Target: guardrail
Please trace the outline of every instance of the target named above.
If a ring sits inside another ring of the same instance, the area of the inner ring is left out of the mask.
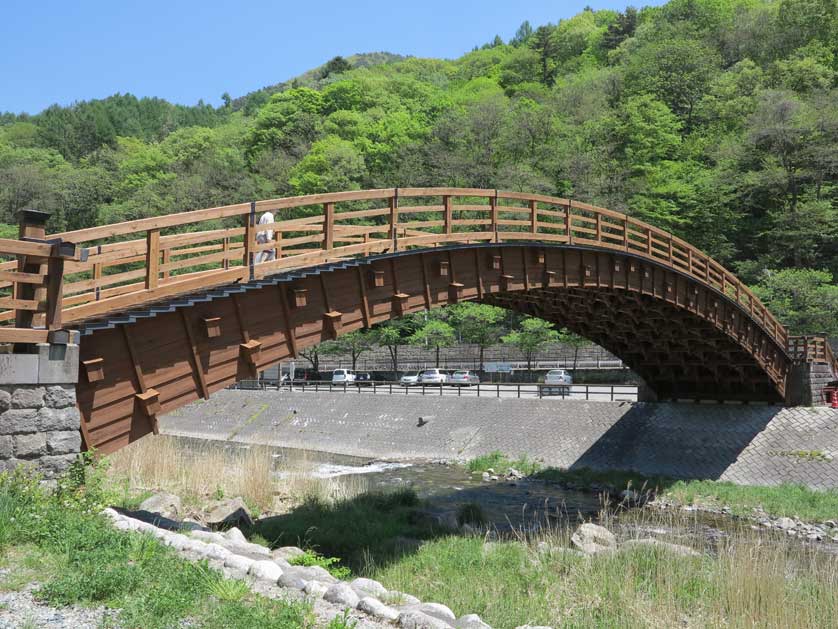
[[[722,292],[741,306],[782,347],[787,347],[787,331],[739,279],[704,253],[670,233],[620,213],[564,198],[487,189],[455,188],[390,188],[314,195],[251,202],[149,218],[55,234],[53,238],[87,245],[88,258],[69,261],[64,267],[67,277],[59,292],[64,302],[46,307],[61,310],[66,324],[117,312],[142,304],[229,283],[259,279],[279,272],[357,256],[457,243],[490,243],[526,241],[594,246],[635,255],[666,265]],[[292,210],[297,217],[257,225],[258,218],[265,212],[280,213]],[[15,291],[23,279],[6,275],[0,288]],[[15,319],[15,309],[0,313],[0,322]],[[14,271],[16,262],[0,264],[0,271]]]
[[[792,360],[802,362],[812,362],[816,363],[827,364],[831,366],[834,374],[838,378],[838,357],[836,357],[828,340],[825,336],[802,335],[789,337],[788,347],[787,351]]]
[[[471,385],[459,385],[447,384],[443,385],[421,384],[406,386],[394,381],[377,381],[346,383],[334,383],[330,381],[306,381],[284,382],[260,380],[243,380],[230,387],[231,389],[248,390],[283,390],[303,392],[320,392],[385,394],[392,395],[445,395],[505,398],[537,398],[554,397],[558,398],[612,401],[637,401],[637,386],[631,385],[588,384],[568,385],[546,385],[542,383],[482,383]]]
[[[11,323],[0,327],[0,343],[40,343],[49,341],[51,333],[62,328],[62,303],[65,260],[81,261],[85,253],[77,251],[75,246],[59,238],[46,240],[44,226],[48,215],[32,210],[22,210],[20,214],[20,240],[0,238],[0,260],[9,260],[0,264],[0,309],[7,308],[1,319]]]

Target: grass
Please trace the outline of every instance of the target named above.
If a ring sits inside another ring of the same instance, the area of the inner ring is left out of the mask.
[[[535,473],[533,478],[587,487],[597,485],[611,488],[616,492],[626,488],[640,489],[645,488],[657,490],[658,495],[682,505],[716,508],[728,507],[734,515],[752,516],[759,511],[774,517],[789,516],[812,522],[838,518],[838,489],[814,490],[802,485],[786,484],[770,486],[738,485],[730,482],[705,480],[676,480],[664,477],[651,477],[624,471],[595,471],[587,469],[569,470],[548,468]]]
[[[526,475],[530,475],[534,474],[541,468],[541,464],[537,461],[530,459],[524,454],[517,459],[513,460],[503,453],[499,451],[492,452],[472,459],[466,463],[466,468],[469,472],[476,473],[486,472],[491,469],[497,474],[504,474],[508,473],[509,469],[514,469]]]
[[[672,555],[664,549],[651,547],[625,548],[611,555],[586,558],[561,550],[569,544],[567,530],[547,531],[533,537],[487,544],[482,536],[463,537],[449,536],[427,541],[413,554],[371,571],[370,575],[389,588],[410,592],[424,600],[445,602],[456,614],[477,613],[494,628],[503,629],[527,624],[574,628],[661,627],[824,627],[838,618],[838,597],[833,596],[838,583],[838,567],[832,559],[784,539],[771,543],[745,526],[728,538],[717,554],[686,558]],[[671,526],[673,521],[660,522],[647,515],[646,526]],[[536,544],[546,540],[556,551],[537,552]],[[696,526],[695,522],[683,521],[681,526]]]
[[[352,574],[350,569],[340,565],[340,559],[336,557],[325,557],[314,551],[309,550],[289,560],[290,565],[308,566],[319,566],[325,568],[334,577],[342,580],[346,580],[350,578]]]
[[[215,498],[241,496],[254,513],[276,513],[286,511],[313,497],[326,502],[353,496],[368,489],[368,480],[360,477],[317,479],[302,472],[309,467],[304,456],[287,464],[286,469],[277,469],[273,449],[267,446],[226,447],[221,443],[186,439],[164,435],[154,436],[150,435],[110,455],[109,481],[114,488],[120,488],[119,506],[134,508],[154,491],[163,490],[180,496],[186,508],[197,510],[207,501]]]
[[[226,579],[204,563],[194,564],[179,558],[176,553],[149,535],[116,531],[99,513],[108,499],[103,476],[98,469],[75,469],[60,482],[58,492],[49,493],[38,485],[37,479],[22,472],[0,474],[0,501],[6,514],[13,513],[13,519],[3,519],[0,557],[10,571],[4,578],[3,588],[20,587],[34,580],[40,584],[34,596],[52,606],[78,605],[102,605],[119,610],[119,626],[152,629],[180,626],[186,620],[190,626],[209,628],[250,628],[254,626],[287,629],[311,626],[311,609],[307,604],[268,600],[252,594],[241,584]]]
[[[261,520],[256,524],[255,533],[266,539],[273,547],[293,545],[330,557],[341,557],[345,566],[356,572],[362,571],[372,557],[378,560],[397,555],[404,539],[425,539],[436,534],[431,524],[415,518],[419,500],[412,490],[400,490],[390,493],[372,492],[328,503],[312,497],[290,513]]]

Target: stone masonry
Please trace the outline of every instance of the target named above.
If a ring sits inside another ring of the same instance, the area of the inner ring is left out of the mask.
[[[52,478],[64,471],[78,455],[81,448],[80,415],[76,405],[75,383],[78,369],[78,345],[52,345],[37,345],[35,352],[23,354],[0,354],[0,472],[11,470],[20,465],[37,467],[47,478]]]
[[[189,405],[161,419],[162,432],[184,436],[258,443],[373,458],[466,460],[498,449],[513,457],[524,454],[557,467],[632,470],[649,475],[726,480],[742,484],[771,485],[790,481],[818,488],[838,488],[838,410],[822,407],[787,408],[769,405],[607,402],[548,399],[507,399],[369,394],[226,390],[216,393],[209,401]]]

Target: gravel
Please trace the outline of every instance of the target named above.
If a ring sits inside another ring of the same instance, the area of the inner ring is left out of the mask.
[[[16,629],[20,627],[48,627],[52,629],[97,629],[105,624],[106,619],[113,619],[119,612],[102,607],[90,608],[73,606],[56,608],[40,603],[34,599],[33,593],[38,584],[31,584],[19,591],[0,592],[0,629]],[[0,575],[5,574],[7,570],[0,570]]]

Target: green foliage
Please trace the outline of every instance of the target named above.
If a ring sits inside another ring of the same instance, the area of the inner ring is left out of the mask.
[[[410,336],[409,340],[410,344],[436,348],[436,365],[439,366],[439,352],[440,348],[450,346],[456,342],[456,337],[454,327],[447,322],[437,318],[430,318]]]
[[[512,332],[502,337],[503,342],[514,346],[525,356],[529,371],[532,366],[532,361],[536,353],[546,345],[558,341],[559,333],[553,329],[553,324],[535,317],[528,317],[521,322],[519,329]]]
[[[476,473],[480,473],[485,472],[491,469],[497,474],[506,474],[511,467],[527,476],[536,474],[541,468],[541,464],[537,461],[529,459],[525,454],[515,460],[511,460],[507,455],[499,451],[493,451],[493,452],[473,458],[466,463],[466,468],[469,472]]]
[[[314,551],[308,549],[304,554],[293,557],[289,562],[291,565],[308,566],[319,566],[325,568],[334,577],[342,580],[346,580],[350,578],[352,573],[349,568],[340,565],[340,559],[336,557],[325,557]]]
[[[832,274],[826,271],[819,271],[808,269],[787,269],[779,271],[765,271],[757,284],[752,287],[757,296],[769,307],[790,330],[794,334],[826,334],[834,337],[838,336],[838,287],[834,283]]]
[[[161,100],[122,95],[49,108],[36,115],[0,114],[0,221],[12,225],[17,209],[34,207],[52,212],[51,232],[276,196],[376,187],[445,185],[523,190],[574,198],[629,213],[688,240],[756,282],[761,269],[824,269],[838,277],[837,223],[838,177],[834,157],[838,143],[838,11],[834,0],[672,0],[661,6],[621,12],[587,9],[556,24],[522,24],[507,45],[499,37],[456,60],[418,59],[378,52],[335,59],[298,77],[239,98],[224,95],[222,107],[173,105]]]

